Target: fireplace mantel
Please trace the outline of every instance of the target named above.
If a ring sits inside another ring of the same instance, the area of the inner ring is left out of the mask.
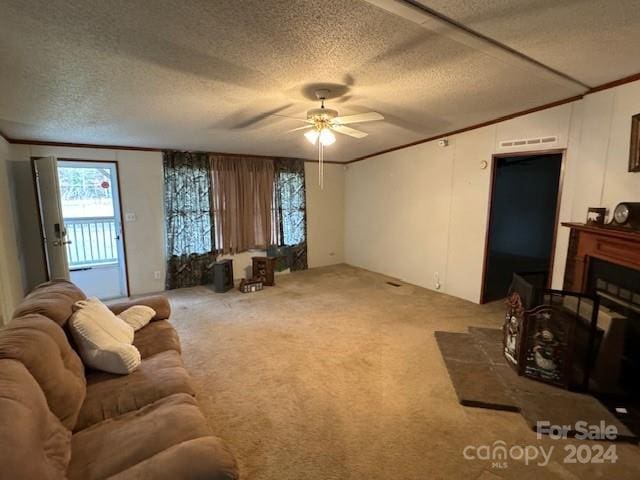
[[[621,228],[609,227],[576,223],[562,223],[562,225],[571,229],[564,281],[564,289],[579,292],[585,293],[588,276],[590,258],[596,258],[635,269],[640,271],[640,232]]]

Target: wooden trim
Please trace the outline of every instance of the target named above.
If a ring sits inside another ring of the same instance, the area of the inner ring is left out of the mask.
[[[38,216],[38,222],[41,238],[41,243],[43,258],[45,262],[45,273],[48,281],[50,279],[48,269],[46,248],[43,241],[44,235],[42,225],[42,217],[38,193],[38,187],[35,172],[35,159],[42,158],[33,156],[30,158],[32,169],[32,175],[34,190],[36,197],[36,205]],[[120,172],[118,160],[89,160],[85,159],[56,157],[56,161],[92,163],[111,163],[116,165],[116,173],[118,189],[119,203],[119,208],[121,217],[121,221],[124,225],[124,214],[122,200],[122,192],[120,178]],[[126,288],[128,297],[130,294],[130,283],[127,252],[126,247],[126,234],[123,224],[122,231],[123,250],[125,266]]]
[[[503,158],[523,156],[537,156],[541,155],[562,154],[564,155],[566,151],[566,148],[554,148],[556,149],[542,150],[535,150],[519,152],[497,153],[493,154],[493,158]]]
[[[578,231],[582,231],[602,236],[614,237],[626,240],[640,242],[640,232],[626,227],[616,227],[606,226],[588,225],[583,223],[571,222],[562,222],[561,225]]]
[[[489,197],[487,219],[487,225],[485,235],[484,254],[480,295],[480,304],[486,303],[485,296],[485,288],[487,271],[489,256],[490,234],[493,217],[492,212],[495,181],[497,170],[497,160],[504,158],[550,155],[562,155],[561,159],[560,174],[558,182],[558,188],[556,204],[556,210],[554,218],[554,228],[550,252],[549,273],[547,281],[547,287],[550,288],[556,251],[558,229],[560,225],[560,212],[565,169],[566,149],[556,149],[552,150],[515,152],[492,155],[491,166],[491,177],[489,189]]]
[[[20,144],[42,146],[62,147],[79,148],[105,149],[122,150],[144,151],[155,152],[161,152],[162,149],[150,147],[121,146],[113,145],[86,144],[84,143],[73,143],[50,141],[45,141],[25,139],[17,139],[9,138],[8,141],[13,144]]]
[[[557,242],[557,237],[560,225],[560,216],[564,179],[566,171],[566,149],[562,149],[557,153],[561,154],[560,176],[558,182],[558,189],[556,203],[556,210],[554,224],[554,228],[550,255],[549,274],[547,280],[547,288],[552,288],[553,272],[555,261]]]
[[[130,296],[131,287],[130,286],[129,267],[126,243],[126,234],[124,226],[125,220],[122,198],[122,191],[120,177],[120,168],[118,160],[91,160],[75,158],[67,158],[60,157],[56,160],[67,162],[90,163],[108,163],[116,165],[116,181],[118,189],[118,200],[120,213],[122,240],[125,269],[126,287],[126,296]]]
[[[630,172],[640,172],[640,114],[632,115],[631,124],[631,128],[629,161],[628,170]]]
[[[562,226],[571,228],[571,236],[573,243],[568,253],[564,281],[566,286],[575,291],[584,292],[587,285],[590,266],[593,258],[599,259],[634,269],[640,269],[640,232],[623,227],[615,227],[563,222]]]
[[[591,88],[584,94],[586,95],[609,89],[629,83],[640,80],[640,72],[632,75],[616,80],[603,84]]]
[[[357,162],[373,157],[405,148],[413,146],[473,130],[505,121],[525,115],[533,113],[576,101],[581,100],[584,96],[630,83],[640,80],[640,73],[629,76],[588,89],[584,94],[578,95],[546,104],[526,110],[496,118],[495,119],[480,123],[467,127],[435,135],[431,137],[370,154],[345,162],[345,164],[349,164]]]
[[[364,156],[345,162],[345,164],[350,164],[364,160],[373,157],[417,145],[429,142],[446,137],[462,133],[484,127],[499,123],[515,118],[569,103],[582,99],[584,95],[580,95],[560,100],[497,118],[470,126],[440,134],[424,139],[384,150],[368,155]]]
[[[424,143],[488,126],[522,116],[580,100],[587,95],[640,80],[640,72],[620,79],[590,88],[585,93],[546,104],[499,117],[494,119],[458,129],[438,134],[430,137],[365,155],[345,162],[327,161],[323,163],[332,164],[347,165],[377,156]],[[162,149],[154,147],[141,147],[60,142],[23,139],[12,138],[0,132],[0,136],[4,137],[6,141],[12,144],[20,144],[78,148],[86,148],[141,151],[159,152],[172,149]],[[231,156],[248,156],[270,158],[276,158],[267,156],[216,152],[207,153]],[[301,159],[306,162],[317,163],[317,160],[307,159]]]
[[[15,139],[5,136],[0,133],[10,144],[17,144],[71,148],[103,149],[114,150],[134,151],[157,152],[162,152],[166,150],[187,151],[182,149],[174,149],[168,148],[164,149],[153,147],[142,147],[132,146],[110,145],[75,143],[21,139]],[[203,152],[208,154],[235,157],[249,157],[269,160],[277,158],[292,158],[310,163],[318,163],[318,160],[290,157],[272,156],[252,154],[244,154],[220,152]],[[344,165],[346,162],[330,161],[325,160],[324,163],[329,164],[335,164]]]
[[[0,137],[4,139],[7,143],[13,143],[11,139],[0,130]]]
[[[491,175],[489,189],[487,212],[487,222],[485,234],[485,240],[483,258],[483,263],[481,281],[481,285],[479,303],[482,304],[486,303],[485,296],[485,290],[489,253],[490,234],[492,221],[492,214],[491,214],[493,202],[493,197],[495,192],[494,187],[497,170],[497,160],[499,158],[494,155],[491,160]]]

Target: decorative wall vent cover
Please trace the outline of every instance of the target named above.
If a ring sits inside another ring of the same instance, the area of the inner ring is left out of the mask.
[[[551,135],[553,136],[548,136],[533,138],[526,139],[506,140],[499,143],[499,148],[514,148],[530,146],[543,146],[554,145],[558,143],[558,135]]]

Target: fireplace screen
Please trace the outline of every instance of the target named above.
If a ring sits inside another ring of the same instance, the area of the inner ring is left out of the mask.
[[[610,319],[602,350],[602,356],[595,371],[598,389],[610,393],[640,395],[640,337],[640,270],[630,268],[595,258],[590,258],[586,290],[600,298],[601,304]]]
[[[598,301],[596,297],[569,292],[544,289],[527,282],[525,275],[514,275],[511,294],[508,300],[504,328],[504,355],[513,368],[521,375],[567,388],[576,387],[587,389],[590,369],[597,349],[599,333],[597,327]]]

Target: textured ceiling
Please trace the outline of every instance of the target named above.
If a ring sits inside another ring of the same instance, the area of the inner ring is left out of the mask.
[[[360,140],[342,136],[324,152],[327,160],[343,161],[582,93],[584,88],[535,75],[440,32],[432,31],[361,0],[246,0],[137,2],[108,0],[0,0],[0,130],[9,137],[35,140],[203,150],[314,158],[316,152],[300,133],[285,133],[301,124],[285,117],[264,114],[269,113],[305,118],[305,111],[318,105],[309,98],[315,84],[328,82],[341,96],[327,103],[344,115],[371,110],[382,112],[386,120],[356,126],[371,135]],[[640,30],[630,28],[640,21],[637,1],[542,1],[522,0],[471,2],[460,0],[434,0],[421,3],[590,86],[636,73]]]
[[[640,54],[637,49],[640,44],[640,1],[636,0],[485,0],[477,2],[465,0],[417,0],[422,4],[474,30],[498,41],[544,64],[556,69],[593,87],[604,83],[635,74],[640,72]]]

